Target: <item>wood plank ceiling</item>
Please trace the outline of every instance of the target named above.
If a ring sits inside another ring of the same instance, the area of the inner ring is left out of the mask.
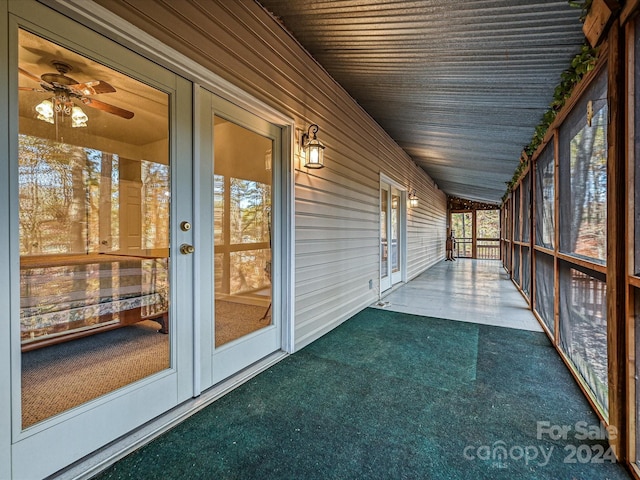
[[[260,4],[278,18],[300,43],[449,195],[491,203],[499,203],[518,164],[522,149],[530,142],[536,126],[552,100],[553,90],[559,82],[561,72],[568,67],[584,42],[579,9],[570,7],[566,0],[428,0],[411,1],[390,0],[259,0]]]

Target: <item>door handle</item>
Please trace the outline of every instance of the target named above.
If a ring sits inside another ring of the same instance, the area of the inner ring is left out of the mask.
[[[195,248],[191,245],[187,244],[182,244],[180,247],[180,252],[185,255],[193,254],[195,252]]]

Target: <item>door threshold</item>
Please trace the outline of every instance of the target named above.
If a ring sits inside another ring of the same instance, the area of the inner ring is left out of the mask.
[[[129,454],[145,445],[196,413],[210,405],[215,401],[290,355],[283,351],[277,351],[225,380],[213,386],[204,392],[198,397],[190,399],[162,415],[127,434],[66,468],[47,478],[47,480],[85,480],[94,476],[120,460]]]

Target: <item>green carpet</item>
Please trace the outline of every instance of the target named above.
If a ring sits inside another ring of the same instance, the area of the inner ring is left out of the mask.
[[[575,425],[596,428],[599,421],[544,334],[409,315],[367,308],[327,335],[258,376],[99,475],[99,479],[455,479],[540,479],[569,480],[630,478],[621,465],[611,463],[604,455],[608,446],[605,441],[582,439]],[[552,439],[536,422],[548,422],[547,426],[571,426],[565,438]]]

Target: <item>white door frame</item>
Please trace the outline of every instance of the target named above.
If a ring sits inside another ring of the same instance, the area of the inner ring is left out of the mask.
[[[30,18],[36,21],[51,14],[43,4],[138,54],[142,55],[193,83],[196,92],[199,85],[249,111],[283,128],[282,157],[283,161],[282,190],[282,293],[282,347],[285,352],[293,353],[295,346],[294,323],[295,276],[294,253],[295,239],[294,182],[294,147],[297,141],[294,135],[294,119],[249,94],[171,47],[160,43],[153,37],[100,5],[82,0],[22,0],[13,2],[0,2],[0,31],[8,32],[7,11],[15,4],[19,4],[22,18],[28,23]],[[0,388],[0,474],[2,478],[11,477],[11,411],[12,393],[10,389],[11,365],[16,365],[16,354],[11,354],[9,346],[10,332],[9,322],[0,323],[0,349],[5,361],[0,363],[0,386],[8,388]],[[18,293],[10,290],[19,277],[14,254],[10,252],[10,238],[18,220],[12,218],[9,202],[0,201],[0,222],[11,227],[0,232],[0,270],[4,266],[9,275],[0,277],[0,305],[4,306],[12,319],[19,317]],[[4,119],[9,118],[9,123],[0,135],[0,169],[9,175],[0,175],[0,192],[5,192],[6,197],[17,197],[17,186],[8,180],[17,174],[10,162],[10,139],[17,135],[17,118],[8,113],[18,110],[15,106],[0,102],[0,125]],[[196,303],[192,325],[192,335],[182,335],[180,341],[192,342],[193,357],[185,362],[193,362],[194,378],[185,379],[192,387],[190,395],[197,396],[200,392],[199,311]],[[0,75],[0,92],[9,98],[18,89],[12,75]],[[6,57],[9,34],[0,35],[0,58],[6,66],[11,59]],[[171,425],[180,415],[169,412],[160,419],[158,425]],[[188,126],[198,115],[198,102],[193,101],[193,115],[180,119]],[[193,176],[198,177],[198,152],[193,156],[194,168]],[[197,190],[194,190],[194,216],[198,213]],[[38,463],[51,466],[50,459],[41,456]],[[47,442],[51,445],[60,444],[59,439],[51,436]],[[198,243],[197,228],[192,231],[194,245]],[[197,139],[198,122],[194,123],[194,134]],[[195,262],[194,277],[199,274]],[[148,406],[141,397],[139,404]],[[176,237],[173,233],[172,244],[176,244]],[[194,142],[194,150],[198,150],[198,144]],[[189,175],[189,168],[181,172]],[[197,251],[191,258],[197,259]],[[162,397],[162,391],[158,391],[158,397]]]
[[[199,313],[197,317],[199,322],[200,376],[198,381],[201,389],[205,389],[238,372],[238,365],[247,366],[246,362],[252,363],[274,352],[274,348],[286,351],[292,347],[287,344],[292,338],[287,320],[289,310],[287,306],[291,298],[289,284],[291,280],[288,270],[292,259],[288,237],[289,202],[292,193],[286,180],[290,174],[288,162],[281,162],[287,130],[233,104],[202,87],[196,93],[198,108],[197,120],[198,143],[196,170],[200,179],[196,181],[198,190],[197,196],[198,240],[200,256],[198,261],[199,269],[197,286],[199,301]],[[274,153],[272,195],[272,297],[272,324],[219,348],[214,348],[214,297],[214,281],[213,270],[206,267],[213,265],[213,246],[212,242],[213,228],[212,186],[213,172],[213,121],[214,113],[236,124],[272,139]]]
[[[249,94],[234,84],[214,73],[177,50],[160,42],[149,34],[98,4],[84,0],[38,0],[41,2],[140,54],[193,82],[196,100],[199,86],[274,124],[283,128],[282,154],[283,164],[282,186],[282,227],[283,271],[282,332],[283,336],[282,349],[289,354],[295,351],[295,266],[294,262],[295,228],[294,191],[295,187],[294,150],[297,140],[294,135],[294,118]],[[199,162],[198,141],[195,145],[194,173],[198,175]],[[200,118],[198,102],[194,101],[194,118]],[[199,318],[197,314],[194,323],[194,332],[199,332]],[[199,122],[195,122],[194,131],[197,139]],[[197,201],[195,207],[197,215]],[[198,394],[200,389],[193,393]]]
[[[407,188],[381,172],[380,173],[380,182],[379,193],[385,186],[389,188],[388,206],[391,206],[391,197],[393,190],[397,191],[400,199],[399,210],[400,215],[399,222],[399,235],[400,237],[398,246],[400,251],[400,256],[399,261],[400,267],[400,271],[392,275],[391,260],[391,250],[389,247],[388,262],[388,273],[387,278],[383,278],[382,265],[382,258],[380,257],[379,267],[380,279],[380,293],[383,293],[394,285],[401,282],[406,282],[407,276],[406,270],[407,255],[406,251],[407,245]],[[390,219],[386,222],[388,231],[387,236],[390,237]],[[382,201],[380,192],[379,202]],[[379,238],[381,243],[381,236],[379,231]],[[390,217],[390,209],[388,209],[389,217]]]
[[[193,318],[192,285],[192,256],[176,254],[170,258],[171,291],[170,312],[170,329],[171,367],[133,384],[105,395],[23,430],[21,426],[20,398],[21,362],[19,316],[20,293],[18,288],[11,288],[11,349],[11,364],[12,390],[11,475],[18,477],[33,478],[46,476],[115,439],[191,397],[192,345],[192,322],[177,322],[177,318]],[[190,82],[162,67],[156,65],[110,40],[35,2],[11,2],[8,33],[11,47],[8,62],[11,72],[17,72],[17,31],[22,27],[64,46],[89,56],[170,94],[170,147],[172,191],[171,220],[171,246],[192,242],[192,233],[178,232],[177,225],[180,220],[190,220],[192,215],[191,185],[192,179],[192,92]],[[17,178],[18,135],[17,80],[17,74],[9,80],[9,152],[10,178]],[[10,185],[9,208],[9,257],[12,265],[19,265],[17,184]],[[19,270],[14,268],[10,273],[11,287],[19,285]],[[39,462],[33,462],[33,451],[40,452]]]

